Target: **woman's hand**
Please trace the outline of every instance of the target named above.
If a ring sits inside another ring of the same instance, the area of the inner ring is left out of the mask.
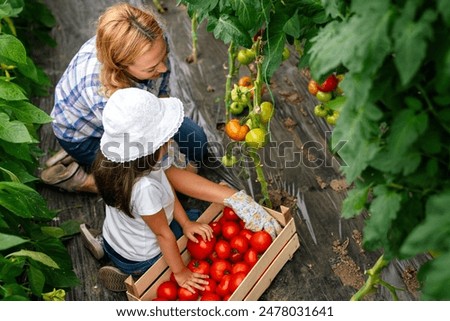
[[[195,273],[191,271],[186,267],[184,267],[184,269],[178,273],[174,273],[175,280],[176,280],[179,286],[185,288],[190,291],[194,293],[194,288],[201,291],[205,289],[203,285],[207,285],[209,282],[205,279],[209,278],[209,276],[205,274]]]
[[[210,241],[213,236],[213,232],[211,227],[207,224],[187,220],[182,226],[184,235],[189,239],[196,243],[200,240],[197,239],[196,234],[201,237],[206,241]]]

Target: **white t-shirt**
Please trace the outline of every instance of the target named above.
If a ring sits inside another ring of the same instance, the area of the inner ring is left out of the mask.
[[[163,170],[152,171],[149,175],[139,179],[133,187],[131,201],[132,214],[135,218],[131,218],[116,208],[110,206],[106,206],[106,216],[103,227],[103,236],[108,243],[116,252],[125,258],[134,261],[142,261],[153,258],[161,252],[155,235],[144,221],[141,216],[153,215],[164,209],[169,225],[173,219],[174,203],[175,197],[171,186]]]

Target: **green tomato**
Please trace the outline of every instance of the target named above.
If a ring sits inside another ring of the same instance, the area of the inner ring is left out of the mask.
[[[263,102],[262,102],[260,106],[261,110],[260,116],[261,122],[265,124],[266,123],[273,117],[274,112],[274,108],[272,103],[267,101]]]
[[[319,101],[323,102],[327,102],[332,99],[332,94],[329,92],[325,92],[318,90],[320,91],[317,91],[316,97]]]
[[[238,115],[242,113],[245,107],[246,106],[242,104],[237,102],[233,102],[230,106],[230,112],[234,115]]]
[[[282,54],[282,61],[283,61],[287,60],[290,56],[290,52],[288,47],[284,47]]]
[[[336,123],[339,117],[339,112],[337,111],[333,111],[333,113],[325,117],[327,123],[333,126],[337,124]]]
[[[231,167],[235,164],[236,164],[238,160],[237,160],[236,156],[232,155],[233,156],[224,155],[222,158],[222,164],[226,167]]]
[[[314,110],[314,114],[318,117],[326,117],[328,114],[328,109],[322,104],[318,104],[320,105],[315,106]]]
[[[245,124],[251,129],[253,129],[253,123],[251,119],[249,118],[246,122]]]
[[[246,87],[242,86],[239,86],[235,84],[234,87],[231,92],[231,98],[233,102],[237,102],[241,104],[246,106],[248,103],[250,99],[250,94],[251,94],[250,90]]]
[[[247,133],[245,137],[245,141],[249,147],[255,148],[258,149],[262,148],[265,145],[266,141],[266,133],[263,129],[259,128],[254,128]]]
[[[245,48],[238,51],[237,59],[241,65],[247,65],[251,63],[255,59],[256,55],[255,51],[247,48]]]

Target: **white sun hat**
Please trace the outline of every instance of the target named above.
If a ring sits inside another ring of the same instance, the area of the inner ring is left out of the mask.
[[[104,132],[100,142],[100,149],[104,156],[111,161],[121,163],[134,160],[154,153],[158,149],[172,138],[181,126],[184,118],[184,111],[182,102],[176,98],[159,98],[147,91],[136,88],[120,89],[113,93],[106,103],[103,113],[103,120]]]

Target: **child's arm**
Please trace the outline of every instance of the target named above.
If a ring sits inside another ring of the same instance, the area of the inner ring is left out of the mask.
[[[153,215],[142,216],[143,219],[156,236],[163,256],[169,267],[174,274],[176,280],[179,285],[191,291],[195,288],[202,290],[205,288],[201,285],[209,284],[207,280],[203,280],[209,276],[190,271],[183,263],[175,237],[169,226],[164,210],[162,209],[161,211]]]
[[[195,235],[196,234],[200,236],[205,240],[209,240],[213,237],[212,228],[207,224],[196,222],[191,221],[187,215],[179,200],[175,195],[174,215],[174,219],[179,223],[183,230],[184,235],[191,240],[197,243],[198,241]]]
[[[223,204],[224,199],[229,197],[236,193],[237,191],[225,185],[221,185],[211,181],[197,174],[172,166],[168,169],[164,171],[175,190],[193,198],[208,202]]]

